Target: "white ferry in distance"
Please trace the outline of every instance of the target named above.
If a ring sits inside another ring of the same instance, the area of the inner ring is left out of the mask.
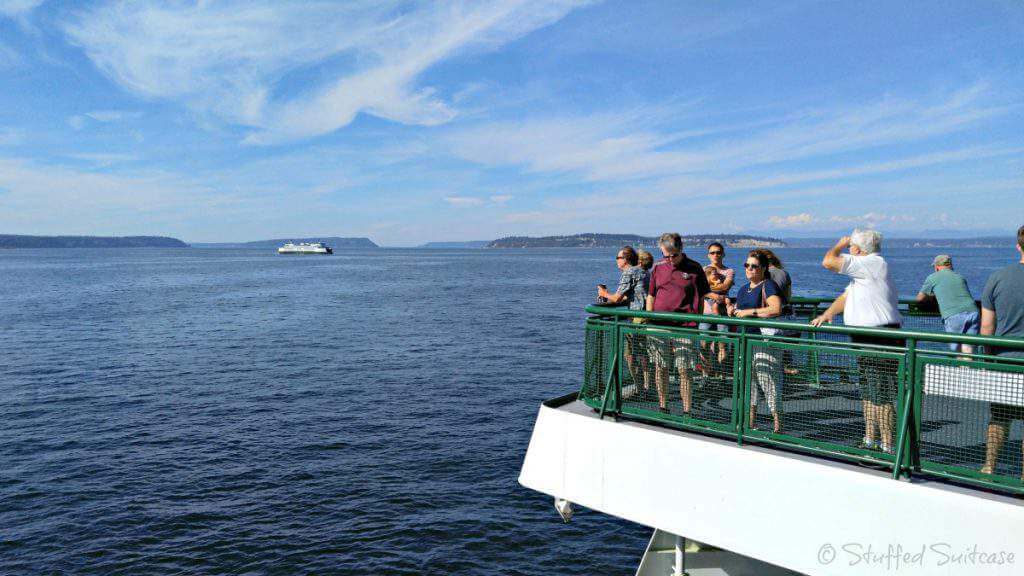
[[[289,242],[278,248],[277,251],[279,254],[318,255],[324,255],[333,254],[333,249],[321,242],[310,242],[312,243],[303,242],[297,243]]]

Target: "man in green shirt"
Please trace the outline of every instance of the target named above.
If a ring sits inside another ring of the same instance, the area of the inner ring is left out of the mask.
[[[951,333],[975,335],[979,333],[980,323],[980,315],[974,299],[963,276],[954,272],[951,257],[947,255],[939,255],[934,258],[933,263],[934,272],[927,277],[916,298],[919,303],[929,299],[936,299],[947,332]],[[969,354],[973,352],[973,347],[966,344],[950,343],[951,351]]]

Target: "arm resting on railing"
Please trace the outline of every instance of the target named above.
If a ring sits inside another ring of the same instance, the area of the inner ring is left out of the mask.
[[[831,323],[835,316],[843,312],[845,308],[847,293],[844,291],[829,307],[826,311],[811,321],[811,325],[818,327],[825,323]]]

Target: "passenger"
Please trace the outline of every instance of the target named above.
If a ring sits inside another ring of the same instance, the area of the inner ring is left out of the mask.
[[[646,307],[648,311],[660,312],[699,313],[703,310],[703,299],[710,289],[702,267],[683,253],[681,236],[677,233],[664,233],[659,239],[659,248],[665,258],[652,268]],[[688,372],[697,355],[691,340],[684,338],[666,338],[650,335],[648,348],[655,365],[655,380],[661,412],[668,412],[666,393],[669,377],[669,365],[673,366],[679,374],[680,395],[684,414],[690,414],[692,399],[691,379]],[[696,328],[696,322],[672,323],[672,324]]]
[[[950,333],[974,335],[979,334],[980,322],[980,315],[974,299],[963,276],[954,272],[951,257],[947,255],[938,255],[933,260],[934,272],[926,278],[916,298],[918,304],[933,299],[938,303],[939,310],[945,326],[945,331]],[[950,349],[954,352],[973,353],[973,346],[968,344],[950,343]]]
[[[603,298],[610,304],[628,304],[629,309],[641,311],[645,308],[647,288],[643,281],[645,274],[643,269],[638,264],[638,253],[630,246],[623,246],[617,254],[616,259],[616,264],[621,273],[618,287],[614,293],[610,293],[604,285],[598,285],[598,298]]]
[[[790,302],[792,294],[792,280],[790,275],[777,255],[770,249],[763,248],[756,251],[764,255],[767,260],[769,265],[768,274],[769,278],[776,283],[780,290],[780,297],[782,300],[783,310],[782,315],[790,314]]]
[[[644,305],[640,310],[646,309],[646,296],[650,281],[650,271],[654,263],[653,255],[649,252],[640,248],[637,252],[638,256],[638,264],[643,270],[642,283],[645,299]],[[650,389],[649,381],[651,376],[649,361],[647,354],[636,354],[634,357],[639,363],[643,381],[643,388],[645,391]],[[646,350],[647,346],[647,339],[645,334],[634,334],[631,339],[626,340],[631,342],[633,348],[630,353],[640,350]],[[634,318],[633,321],[636,324],[642,324],[646,323],[646,319]]]
[[[744,266],[745,273],[748,283],[738,289],[734,305],[730,307],[729,316],[741,318],[773,318],[780,315],[782,308],[781,290],[775,282],[767,277],[769,262],[765,254],[757,249],[749,253]],[[779,355],[774,349],[756,345],[752,360],[756,385],[751,387],[749,422],[756,430],[756,409],[758,401],[758,388],[762,391],[772,415],[774,433],[781,433],[782,427],[778,399],[781,380]],[[762,335],[762,328],[741,327],[744,333]]]
[[[790,275],[777,255],[771,249],[763,248],[756,250],[765,256],[769,264],[768,274],[770,279],[780,288],[780,297],[782,301],[782,311],[781,316],[790,317],[794,314],[790,301],[792,293],[792,280]],[[793,366],[794,360],[792,351],[787,348],[782,354],[785,375],[795,375],[799,373],[798,369]],[[784,331],[782,335],[790,337],[800,337],[800,333],[796,331]]]
[[[854,230],[851,237],[843,237],[825,254],[822,263],[825,268],[850,277],[851,281],[844,291],[824,313],[811,321],[811,325],[818,326],[831,321],[842,312],[846,326],[899,329],[903,320],[898,310],[897,293],[889,272],[887,263],[879,253],[882,237],[876,230]],[[889,453],[893,452],[893,435],[895,427],[895,413],[893,405],[897,388],[899,368],[898,360],[858,355],[857,359],[860,388],[864,413],[865,431],[861,448]],[[871,336],[850,336],[853,343],[861,344],[891,346],[903,346],[905,341]],[[849,247],[849,254],[841,253]]]
[[[993,273],[988,279],[982,295],[981,334],[1020,338],[1024,337],[1024,225],[1017,232],[1017,250],[1020,257],[1019,261]],[[1008,434],[1012,420],[1024,420],[1024,398],[1015,398],[1016,404],[990,403],[990,421],[987,432],[986,454],[985,464],[980,471],[985,474],[995,474],[999,454]],[[1024,357],[1024,349],[998,349],[989,351],[1000,356],[1018,358]]]
[[[708,256],[710,264],[704,268],[711,291],[705,297],[703,314],[708,315],[726,315],[729,302],[728,294],[734,283],[734,270],[725,266],[723,262],[725,253],[723,244],[714,242],[708,245]],[[720,365],[725,362],[727,348],[724,342],[712,343],[712,350],[717,349],[717,360]],[[712,324],[708,322],[702,322],[699,327],[702,331],[708,331],[713,328],[721,332],[728,332],[729,328],[726,324]],[[702,360],[702,371],[704,376],[708,376],[710,362]]]

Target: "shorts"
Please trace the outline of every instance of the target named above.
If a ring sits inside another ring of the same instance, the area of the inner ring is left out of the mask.
[[[980,327],[980,314],[976,311],[955,314],[943,320],[946,333],[970,335],[978,335]],[[960,343],[949,343],[951,351],[956,352],[960,351]]]
[[[698,327],[702,331],[707,331],[716,330],[720,332],[729,332],[729,326],[725,324],[714,324],[705,322],[701,322]]]
[[[863,356],[857,355],[857,359],[859,387],[862,399],[876,405],[893,404],[898,388],[899,360],[895,358],[881,358],[873,356]],[[850,337],[853,343],[892,346],[905,346],[905,341],[901,339],[891,339],[867,336],[854,336]],[[898,328],[898,326],[885,326],[885,328]]]
[[[697,356],[693,341],[687,338],[677,337],[671,338],[653,333],[649,333],[647,340],[647,347],[649,356],[658,369],[664,369],[671,365],[680,371],[689,370],[696,364]]]

